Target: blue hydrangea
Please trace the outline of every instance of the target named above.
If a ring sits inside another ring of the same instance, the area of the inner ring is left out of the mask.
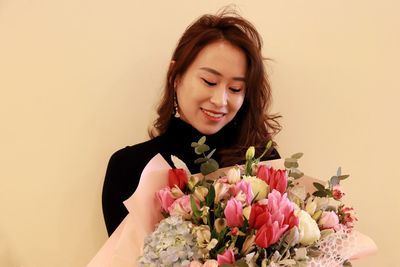
[[[165,219],[160,222],[153,233],[147,237],[144,242],[144,253],[139,259],[139,266],[142,267],[173,267],[181,266],[185,267],[189,266],[191,261],[198,259],[199,256],[195,238],[191,232],[193,225],[189,222],[184,220],[180,217],[173,216]]]

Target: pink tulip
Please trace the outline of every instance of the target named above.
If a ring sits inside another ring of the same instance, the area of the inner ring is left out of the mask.
[[[224,212],[226,220],[227,226],[232,227],[239,227],[243,225],[243,208],[242,203],[234,198],[230,198],[232,199],[228,200],[227,205],[225,208]]]
[[[167,187],[160,190],[156,193],[156,195],[160,203],[161,207],[163,211],[168,212],[169,207],[172,205],[175,200],[175,199],[173,196],[169,187]]]
[[[287,194],[285,193],[282,195],[278,190],[273,190],[268,196],[268,202],[267,206],[273,222],[278,221],[280,225],[288,225],[290,230],[293,226],[298,226],[299,221],[298,217],[294,215],[294,204],[287,198]]]
[[[217,255],[217,259],[218,265],[228,264],[232,264],[235,263],[235,259],[234,254],[232,249],[227,249],[223,254],[219,254]]]
[[[318,226],[319,225],[321,229],[337,229],[339,225],[339,219],[337,215],[334,211],[329,211],[331,212],[323,212],[318,222]]]
[[[252,205],[252,208],[249,220],[250,228],[257,229],[255,242],[259,247],[266,248],[277,242],[286,231],[299,224],[299,220],[297,216],[294,215],[294,205],[287,197],[286,193],[282,195],[280,192],[274,189],[268,196],[266,205],[262,205],[258,203]]]
[[[275,170],[275,169],[271,167],[267,167],[266,165],[262,165],[258,167],[257,173],[257,177],[263,180],[269,185],[270,191],[274,190],[273,189],[277,190],[282,193],[286,192],[288,179],[288,175],[286,171],[284,170]]]
[[[283,225],[283,227],[279,225],[278,221],[276,221],[271,224],[265,224],[257,231],[256,235],[255,242],[258,246],[262,248],[266,248],[273,244],[275,244],[285,232],[288,228],[288,225]]]
[[[246,201],[247,205],[250,205],[252,200],[253,200],[254,196],[251,186],[252,185],[248,182],[242,180],[236,184],[234,188],[234,194],[235,196],[241,192],[246,195]]]

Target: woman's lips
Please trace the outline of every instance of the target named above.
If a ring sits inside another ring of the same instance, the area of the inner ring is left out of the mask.
[[[201,108],[202,111],[209,120],[214,121],[220,121],[226,114],[226,113],[214,111]]]

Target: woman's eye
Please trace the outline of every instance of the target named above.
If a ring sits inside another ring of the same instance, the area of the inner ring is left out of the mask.
[[[237,93],[241,91],[241,88],[233,88],[231,87],[229,88],[232,92]]]
[[[209,86],[213,86],[217,84],[212,82],[211,82],[203,78],[201,79]]]

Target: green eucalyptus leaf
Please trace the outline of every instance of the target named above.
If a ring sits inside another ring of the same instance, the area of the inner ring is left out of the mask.
[[[325,191],[325,186],[319,183],[315,182],[313,184],[315,188],[319,191]]]
[[[191,145],[191,147],[195,148],[196,147],[199,145],[197,142],[192,142]]]
[[[198,143],[199,145],[203,145],[204,144],[206,140],[206,136],[202,136],[199,140]]]
[[[207,158],[201,157],[203,158],[199,158],[194,161],[195,164],[199,164],[207,161],[209,159]]]
[[[217,162],[213,159],[208,159],[207,161],[201,164],[200,169],[200,170],[203,175],[206,175],[215,171],[218,170],[219,166]]]
[[[298,159],[300,159],[303,155],[303,153],[299,152],[300,153],[296,153],[291,156],[291,158]]]
[[[210,149],[208,145],[204,144],[201,144],[195,148],[195,153],[199,155],[200,155],[206,152]]]
[[[293,179],[298,179],[302,177],[303,175],[304,177],[304,173],[303,173],[297,169],[292,169],[289,176],[295,178]]]

